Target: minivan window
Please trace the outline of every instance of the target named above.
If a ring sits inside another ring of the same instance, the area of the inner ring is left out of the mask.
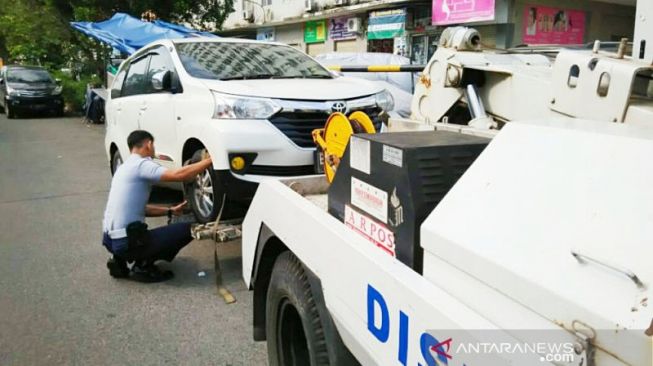
[[[186,71],[193,77],[208,79],[229,80],[236,80],[280,78],[332,78],[330,72],[308,56],[297,50],[288,46],[259,43],[202,42],[193,42],[191,43],[177,43],[176,47],[182,63]]]
[[[169,71],[173,72],[175,71],[173,62],[163,48],[157,50],[158,53],[152,54],[147,75],[147,80],[148,92],[156,92],[153,88],[151,82],[152,76],[157,73],[164,71]]]
[[[121,95],[124,96],[128,96],[147,93],[147,89],[146,71],[148,63],[150,57],[147,56],[132,62],[129,68],[122,90]]]
[[[111,97],[114,98],[119,98],[121,95],[121,91],[124,81],[126,73],[125,68],[118,73],[113,82],[111,92]]]
[[[46,70],[40,69],[7,69],[7,81],[11,83],[52,83],[53,81],[50,75]]]

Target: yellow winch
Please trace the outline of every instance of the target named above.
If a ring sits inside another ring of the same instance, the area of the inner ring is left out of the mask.
[[[325,174],[329,183],[333,181],[338,165],[345,151],[350,138],[352,134],[361,133],[377,133],[372,120],[365,112],[357,111],[350,114],[349,118],[342,113],[338,112],[332,113],[329,117],[323,129],[316,129],[312,131],[313,140],[322,151],[324,158],[324,166]]]

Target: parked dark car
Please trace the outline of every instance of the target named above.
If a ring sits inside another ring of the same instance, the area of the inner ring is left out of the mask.
[[[64,109],[64,102],[61,95],[62,89],[46,70],[40,67],[26,66],[5,66],[0,71],[0,111],[4,111],[9,118],[15,118],[19,112],[35,111],[47,111],[59,116],[63,115]]]

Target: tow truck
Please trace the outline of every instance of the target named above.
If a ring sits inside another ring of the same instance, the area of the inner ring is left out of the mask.
[[[459,27],[445,30],[438,49],[422,73],[413,101],[411,120],[390,120],[388,133],[356,133],[362,129],[322,132],[332,170],[328,180],[319,176],[262,182],[242,225],[242,276],[253,293],[253,339],[267,342],[270,365],[651,365],[653,327],[652,294],[653,174],[649,160],[653,152],[653,1],[638,0],[632,57],[624,40],[616,53],[603,52],[598,42],[592,50],[561,50],[552,62],[543,55],[480,50],[480,36],[474,29]],[[348,116],[332,116],[324,129],[333,121],[344,121]]]

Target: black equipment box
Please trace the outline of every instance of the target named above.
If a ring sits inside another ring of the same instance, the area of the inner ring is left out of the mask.
[[[423,253],[419,239],[420,225],[486,147],[490,139],[450,132],[440,131],[427,132],[421,131],[374,134],[359,134],[352,136],[328,192],[328,207],[329,213],[408,266],[421,274]]]

